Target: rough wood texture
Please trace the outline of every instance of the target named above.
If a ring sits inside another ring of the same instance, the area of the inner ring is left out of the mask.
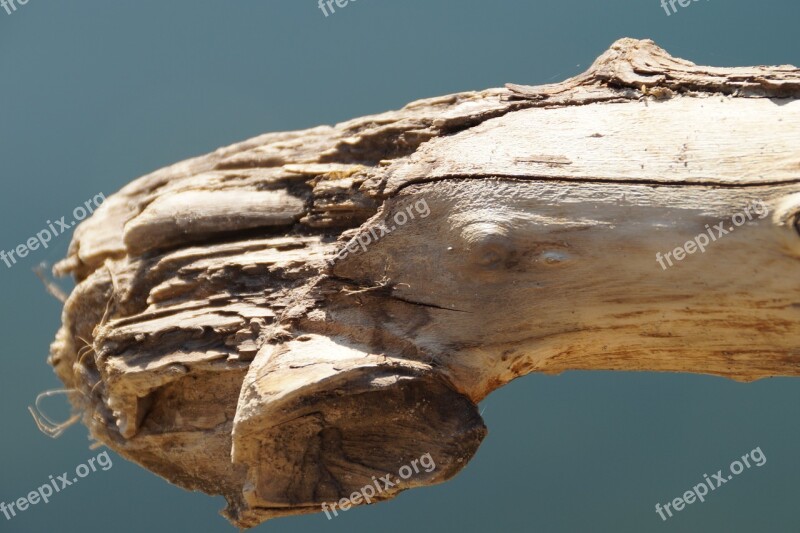
[[[78,284],[67,302],[50,360],[95,439],[180,486],[226,496],[230,521],[245,528],[277,516],[320,511],[320,504],[339,500],[428,452],[437,466],[378,496],[384,500],[407,488],[445,481],[465,466],[487,432],[474,405],[499,386],[525,373],[588,369],[645,370],[712,373],[744,381],[775,375],[800,376],[800,286],[798,282],[800,181],[800,71],[794,67],[708,68],[673,58],[650,42],[624,39],[614,44],[586,73],[559,84],[540,87],[517,86],[423,100],[397,111],[298,132],[268,134],[150,174],[121,189],[77,230],[68,256],[55,271],[76,276]],[[766,211],[665,270],[655,259],[738,214],[755,201]]]

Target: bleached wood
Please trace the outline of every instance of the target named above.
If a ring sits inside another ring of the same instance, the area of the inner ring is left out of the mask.
[[[388,173],[387,192],[392,193],[411,183],[449,177],[488,175],[526,179],[543,179],[686,184],[764,185],[771,183],[797,183],[800,164],[800,101],[783,102],[766,99],[741,100],[732,97],[710,96],[705,98],[675,98],[663,101],[638,101],[624,104],[610,103],[549,109],[528,109],[487,121],[462,133],[429,142],[409,158],[399,161]]]
[[[57,273],[74,275],[78,283],[67,301],[50,360],[95,439],[180,486],[227,497],[226,517],[245,528],[275,517],[316,512],[428,453],[438,465],[375,497],[381,502],[408,488],[446,481],[467,464],[486,432],[475,403],[508,381],[531,372],[555,373],[575,369],[699,372],[748,381],[768,376],[800,376],[800,230],[800,70],[790,67],[704,68],[670,56],[651,42],[623,39],[614,44],[586,73],[561,83],[533,88],[519,85],[421,100],[396,111],[297,132],[267,134],[155,172],[122,188],[77,229],[67,258],[56,267]],[[747,210],[750,215],[732,231],[665,269],[657,259]]]

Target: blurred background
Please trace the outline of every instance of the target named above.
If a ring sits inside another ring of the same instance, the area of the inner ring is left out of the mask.
[[[108,196],[133,179],[158,168],[267,131],[299,129],[393,109],[420,98],[516,83],[539,84],[556,82],[581,72],[618,37],[651,38],[674,55],[707,65],[800,64],[797,30],[800,6],[796,0],[696,1],[668,16],[657,0],[462,1],[426,0],[357,0],[326,18],[314,0],[173,0],[169,1],[30,0],[10,15],[0,8],[0,249],[10,250],[99,192]],[[746,385],[706,376],[575,372],[557,376],[527,376],[494,393],[480,406],[490,432],[473,461],[449,484],[406,492],[391,502],[351,510],[330,521],[322,514],[274,520],[256,530],[282,532],[535,531],[550,532],[795,532],[800,530],[798,511],[800,381],[774,378]],[[54,262],[63,257],[71,236],[63,234],[10,269],[0,262],[0,334],[4,342],[0,379],[0,501],[13,501],[101,452],[89,450],[86,428],[77,424],[55,441],[39,432],[27,410],[38,393],[61,386],[46,363],[49,344],[60,323],[60,303],[47,294],[31,269],[41,261]],[[8,521],[0,514],[0,531],[27,532],[235,531],[218,513],[224,500],[184,491],[112,453],[113,468],[95,473]],[[757,446],[768,459],[665,522],[654,512],[655,503],[666,503]],[[42,405],[56,416],[66,416],[65,398],[51,398]]]

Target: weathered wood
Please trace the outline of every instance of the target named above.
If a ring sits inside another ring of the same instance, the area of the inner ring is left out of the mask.
[[[794,67],[710,68],[672,58],[650,41],[622,40],[600,57],[586,73],[559,84],[537,87],[517,86],[423,100],[397,111],[298,132],[268,134],[155,172],[124,187],[77,229],[68,257],[55,268],[58,274],[73,274],[79,283],[68,299],[50,360],[95,439],[178,485],[227,497],[229,520],[245,528],[274,517],[317,512],[428,452],[437,465],[375,496],[383,501],[408,488],[446,481],[467,464],[487,431],[474,405],[502,384],[527,373],[588,369],[700,372],[746,381],[766,376],[800,376],[800,229],[800,71]],[[708,245],[662,267],[663,255],[701,236],[708,235]]]

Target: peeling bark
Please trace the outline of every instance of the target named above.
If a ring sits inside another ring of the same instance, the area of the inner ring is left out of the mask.
[[[794,67],[711,68],[671,57],[651,42],[622,39],[598,59],[586,73],[559,84],[537,87],[515,86],[417,101],[396,111],[298,132],[267,134],[155,172],[124,187],[77,229],[68,257],[55,270],[79,282],[67,301],[50,360],[94,438],[179,486],[227,497],[226,516],[237,526],[250,527],[273,517],[315,512],[429,452],[438,466],[376,496],[381,502],[406,489],[446,481],[467,464],[487,432],[475,405],[493,390],[526,373],[588,369],[699,372],[747,381],[769,376],[800,376],[800,288],[796,271],[800,254],[800,71]],[[738,215],[755,201],[766,208],[698,251],[664,270],[655,259]]]

